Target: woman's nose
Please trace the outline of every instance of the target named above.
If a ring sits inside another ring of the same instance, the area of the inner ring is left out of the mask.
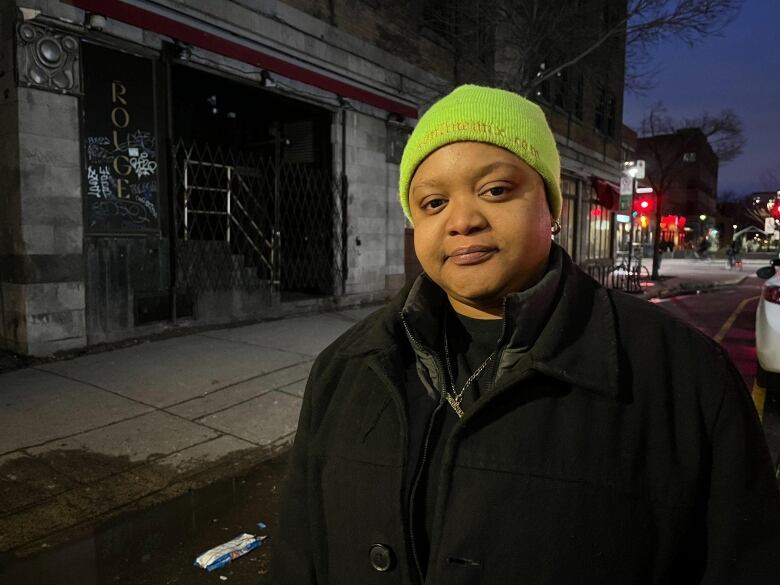
[[[479,206],[476,198],[473,195],[469,197],[460,198],[452,197],[449,203],[447,211],[448,215],[447,230],[450,235],[466,235],[475,231],[479,231],[485,228],[487,221]]]

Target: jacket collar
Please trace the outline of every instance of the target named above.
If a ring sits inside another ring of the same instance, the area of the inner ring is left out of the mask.
[[[524,352],[534,345],[545,325],[547,320],[555,306],[557,293],[560,287],[564,252],[559,246],[553,243],[551,250],[546,273],[538,283],[526,290],[508,295],[504,300],[504,325],[499,345],[516,352]]]
[[[569,256],[563,251],[561,281],[556,302],[551,314],[530,352],[533,369],[578,386],[617,399],[619,392],[619,376],[618,337],[614,310],[609,292],[575,265]]]
[[[557,269],[558,275],[539,282],[549,294],[545,303],[542,295],[523,297],[524,293],[516,293],[506,298],[506,316],[512,319],[510,335],[505,322],[505,336],[509,336],[498,367],[511,376],[511,371],[530,356],[532,369],[568,383],[611,397],[618,397],[618,342],[614,312],[608,292],[576,266],[566,252],[555,245],[551,269]],[[372,323],[368,324],[362,335],[357,335],[338,353],[349,355],[361,355],[370,352],[399,352],[403,343],[408,343],[402,315],[414,314],[415,335],[427,352],[437,346],[440,333],[440,316],[447,298],[442,290],[423,274],[410,283],[383,308]],[[545,310],[549,319],[538,319],[541,332],[522,327],[529,310]],[[536,338],[530,350],[527,349],[529,335]]]
[[[510,348],[516,351],[527,351],[535,342],[554,306],[556,294],[560,281],[563,251],[557,245],[553,245],[545,274],[539,282],[526,290],[508,295],[504,300],[504,310],[503,327],[500,337],[495,340],[499,346]],[[433,348],[441,348],[442,317],[449,304],[445,293],[425,275],[421,275],[410,289],[401,311],[401,315],[409,327],[415,340],[419,342],[429,351]]]

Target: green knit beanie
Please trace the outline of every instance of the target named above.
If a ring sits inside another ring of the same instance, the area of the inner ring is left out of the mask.
[[[473,85],[461,85],[432,105],[419,120],[404,149],[400,167],[399,192],[400,203],[407,218],[411,221],[409,202],[409,189],[412,177],[423,160],[435,150],[450,143],[468,141],[487,143],[501,147],[515,154],[540,174],[545,184],[547,197],[552,217],[557,220],[560,215],[562,200],[559,181],[560,173],[560,161],[555,141],[543,111],[535,104],[514,93],[500,89]]]

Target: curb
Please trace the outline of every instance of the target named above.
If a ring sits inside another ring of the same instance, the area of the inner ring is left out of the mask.
[[[679,296],[705,293],[706,292],[713,292],[731,286],[739,285],[747,279],[747,275],[744,275],[727,281],[711,282],[684,282],[672,287],[666,288],[661,287],[656,291],[648,291],[646,297],[648,300],[657,299],[664,299]]]

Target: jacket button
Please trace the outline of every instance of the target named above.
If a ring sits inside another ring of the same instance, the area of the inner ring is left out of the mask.
[[[369,550],[369,557],[372,567],[379,572],[385,572],[391,569],[394,562],[394,558],[392,550],[386,545],[377,543],[372,545]]]

